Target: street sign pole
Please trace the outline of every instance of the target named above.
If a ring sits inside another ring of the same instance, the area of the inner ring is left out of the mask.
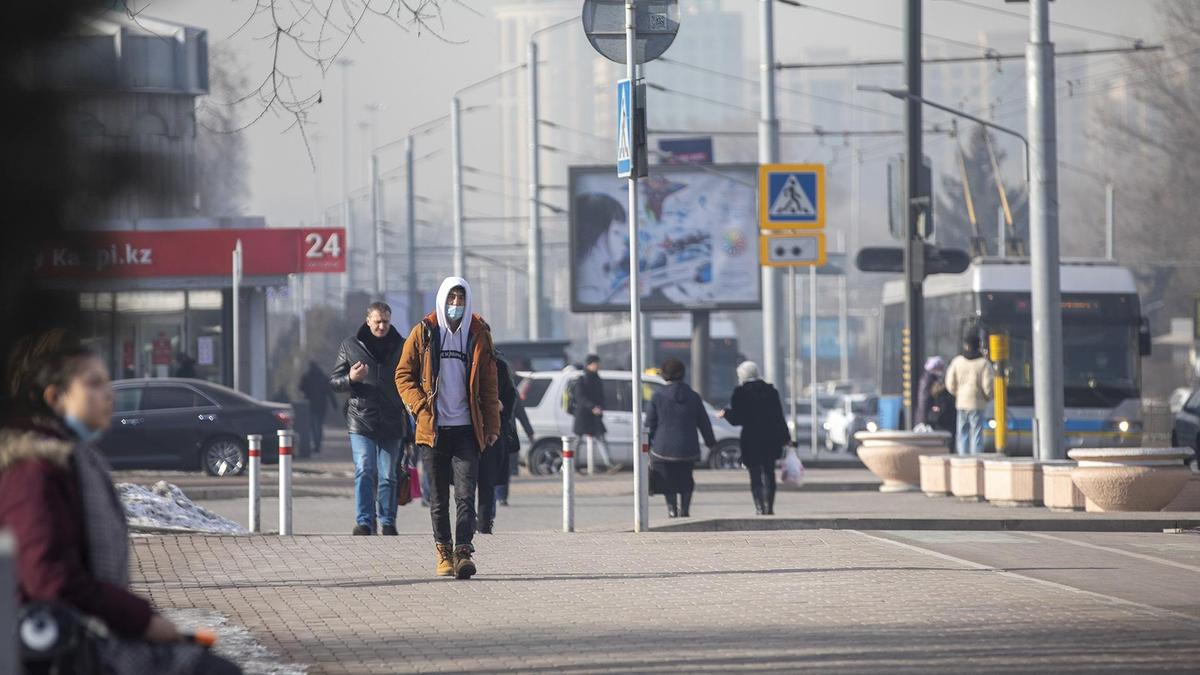
[[[818,313],[817,296],[817,266],[809,266],[809,290],[810,324],[809,328],[810,350],[810,405],[811,417],[810,430],[811,452],[814,457],[818,454],[817,439],[817,340],[817,317]]]
[[[633,166],[628,179],[628,211],[630,270],[631,351],[633,432],[634,474],[635,502],[634,506],[635,532],[649,531],[647,458],[642,450],[643,426],[642,417],[640,288],[638,262],[638,183],[639,167]],[[629,81],[629,107],[636,111],[637,82],[635,0],[626,0],[625,12],[626,52],[626,76]],[[630,155],[632,163],[636,164],[639,156],[637,144],[643,140],[630,133]]]

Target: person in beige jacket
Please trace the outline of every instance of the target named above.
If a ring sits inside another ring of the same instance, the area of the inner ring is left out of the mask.
[[[984,414],[991,400],[993,392],[993,371],[990,364],[980,351],[980,337],[972,332],[964,338],[964,350],[952,360],[946,371],[945,378],[946,388],[955,399],[957,418],[956,451],[960,456],[983,453],[983,436]]]

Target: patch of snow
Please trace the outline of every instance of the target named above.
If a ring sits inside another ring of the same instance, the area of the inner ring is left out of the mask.
[[[246,675],[306,675],[307,665],[283,663],[279,656],[260,644],[246,628],[228,623],[228,618],[219,613],[197,609],[166,609],[160,612],[183,632],[191,632],[202,628],[212,630],[217,633],[217,642],[213,649],[215,653],[237,663]]]
[[[115,486],[124,507],[131,530],[137,531],[142,530],[207,533],[212,534],[248,534],[247,530],[237,523],[216,514],[192,502],[177,485],[160,480],[150,489],[137,484],[120,483]]]

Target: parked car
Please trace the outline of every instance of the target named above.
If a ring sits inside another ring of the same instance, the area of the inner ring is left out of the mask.
[[[1172,415],[1179,413],[1192,394],[1194,389],[1184,387],[1174,389],[1168,400],[1169,409]]]
[[[114,381],[114,411],[110,428],[101,438],[99,447],[116,469],[166,469],[203,470],[212,476],[234,476],[243,473],[248,462],[247,434],[262,434],[262,458],[265,463],[278,462],[278,430],[292,427],[294,415],[291,405],[261,401],[229,388],[201,380],[178,378],[146,378]]]
[[[827,413],[824,424],[826,435],[825,445],[828,450],[856,452],[858,443],[853,436],[860,431],[873,431],[878,430],[879,396],[871,394],[852,394],[841,397],[838,404]]]
[[[568,396],[576,380],[583,372],[571,366],[558,371],[519,372],[518,391],[522,398],[535,432],[533,443],[523,440],[520,459],[534,475],[551,475],[561,471],[562,436],[572,434],[573,417],[567,413]],[[632,429],[631,372],[602,370],[599,374],[603,380],[605,399],[603,419],[607,429],[607,441],[612,461],[632,466]],[[714,415],[718,410],[705,402],[718,444],[712,453],[701,443],[701,465],[711,468],[738,468],[740,464],[740,430]],[[665,381],[655,375],[643,375],[643,406],[656,390],[666,385]]]
[[[791,419],[791,409],[788,403],[784,403],[784,413],[788,420],[788,426],[792,433],[793,438],[796,439],[800,448],[807,448],[810,444],[812,426],[816,419],[818,444],[825,444],[827,432],[823,422],[828,413],[838,402],[840,398],[823,394],[818,397],[818,413],[814,416],[811,409],[811,399],[796,400],[796,420]]]
[[[1200,454],[1200,389],[1196,389],[1185,401],[1179,411],[1175,414],[1171,437],[1171,443],[1173,447],[1190,447]],[[1197,460],[1194,456],[1192,463],[1196,464]]]

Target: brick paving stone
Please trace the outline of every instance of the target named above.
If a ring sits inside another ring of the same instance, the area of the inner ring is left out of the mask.
[[[134,540],[134,585],[161,607],[197,607],[226,615],[288,661],[309,664],[312,673],[477,672],[792,672],[802,668],[847,672],[1194,671],[1200,651],[1194,638],[1200,623],[1165,610],[1048,584],[843,531],[808,532],[501,534],[478,541],[481,574],[469,583],[433,577],[433,550],[427,535],[372,538],[342,536],[276,537],[151,536]],[[1195,583],[1194,575],[1179,568],[1177,583]]]

